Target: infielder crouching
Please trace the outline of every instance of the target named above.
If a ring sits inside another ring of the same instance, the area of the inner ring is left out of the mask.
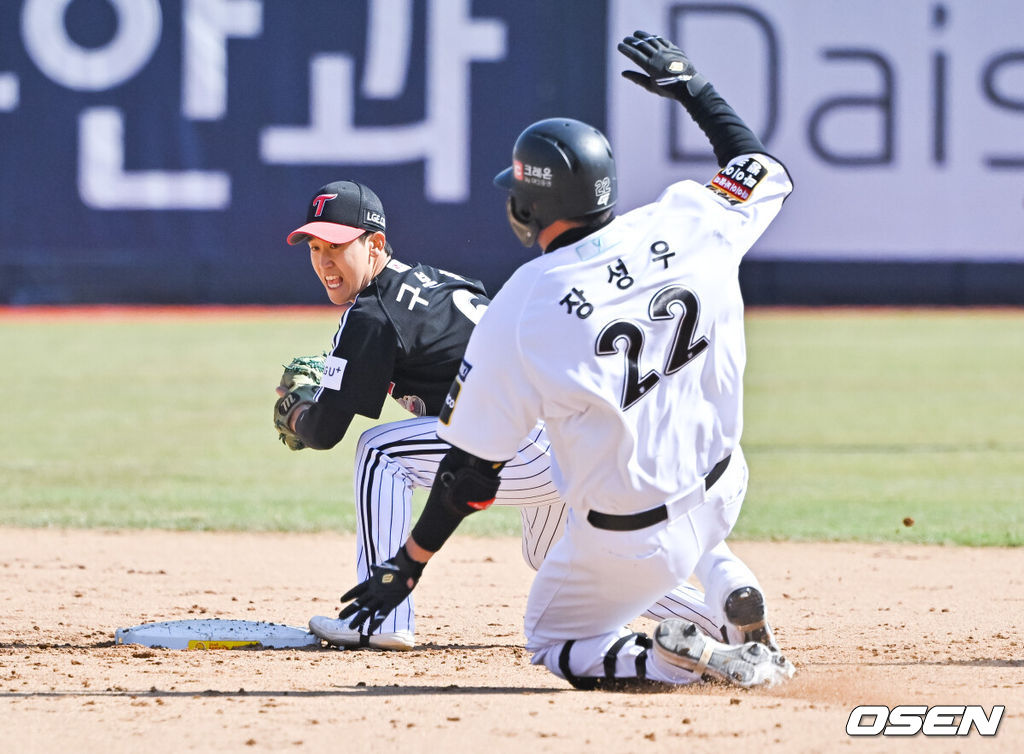
[[[616,218],[611,211],[616,198],[614,162],[605,136],[586,124],[559,117],[528,126],[515,142],[512,165],[494,180],[508,192],[507,211],[512,228],[526,246],[538,243],[545,254],[523,265],[502,288],[473,332],[437,433],[454,447],[442,460],[424,511],[399,552],[341,598],[352,601],[339,615],[353,626],[377,626],[415,587],[425,565],[467,515],[490,505],[501,486],[500,472],[538,416],[545,421],[556,463],[556,482],[569,506],[566,530],[537,571],[526,607],[525,634],[533,660],[582,689],[641,681],[687,684],[708,676],[744,686],[772,684],[792,676],[794,669],[773,644],[761,592],[745,583],[723,543],[738,518],[747,486],[747,468],[740,445],[745,344],[738,267],[743,256],[776,215],[793,186],[786,171],[675,45],[657,36],[636,31],[618,49],[644,71],[623,74],[652,93],[678,100],[710,140],[721,170],[704,185],[688,180],[669,186],[657,201]],[[718,599],[747,643],[731,646],[703,635],[692,622],[673,618],[660,621],[652,638],[624,629],[662,595],[687,580],[697,569],[711,602]]]

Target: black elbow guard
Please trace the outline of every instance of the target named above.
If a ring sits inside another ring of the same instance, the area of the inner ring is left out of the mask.
[[[440,487],[441,493],[440,502],[455,515],[465,516],[488,507],[492,504],[500,485],[499,474],[505,462],[497,463],[484,460],[453,447],[446,455],[440,464],[432,491]]]
[[[439,467],[425,507],[412,532],[414,541],[428,551],[436,552],[454,531],[466,516],[490,506],[493,502],[500,485],[499,475],[504,464],[484,460],[453,447],[445,456]]]

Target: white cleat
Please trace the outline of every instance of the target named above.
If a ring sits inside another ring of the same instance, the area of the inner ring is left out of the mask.
[[[314,616],[309,621],[310,632],[330,644],[345,647],[366,647],[384,650],[410,650],[414,648],[415,642],[413,633],[407,630],[403,630],[391,633],[381,633],[370,635],[363,634],[356,630],[350,628],[347,621],[321,616]]]
[[[677,619],[667,619],[658,624],[654,634],[654,651],[660,660],[701,676],[707,676],[746,688],[761,686],[769,687],[792,677],[796,669],[780,652],[774,651],[759,642],[750,642],[740,645],[730,645],[719,642],[702,633],[695,624]]]

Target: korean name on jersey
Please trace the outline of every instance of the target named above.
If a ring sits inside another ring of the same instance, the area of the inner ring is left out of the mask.
[[[687,180],[669,186],[655,202],[624,214],[585,239],[528,262],[505,284],[471,338],[460,384],[454,387],[455,406],[438,432],[443,439],[484,458],[497,461],[510,457],[518,441],[541,415],[546,420],[556,463],[556,482],[568,503],[576,508],[626,514],[684,497],[703,484],[703,475],[738,445],[742,430],[742,384],[745,356],[743,305],[737,276],[741,259],[778,212],[793,186],[784,167],[765,155],[742,155],[733,160],[705,185]],[[611,423],[623,426],[624,433],[601,431]]]

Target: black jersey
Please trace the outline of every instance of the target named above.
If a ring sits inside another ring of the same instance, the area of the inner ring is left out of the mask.
[[[388,394],[417,416],[437,416],[459,367],[471,333],[489,302],[482,283],[427,265],[410,266],[393,258],[342,316],[315,403],[300,419],[295,429],[310,447],[331,447],[341,439],[354,413],[377,419]]]

